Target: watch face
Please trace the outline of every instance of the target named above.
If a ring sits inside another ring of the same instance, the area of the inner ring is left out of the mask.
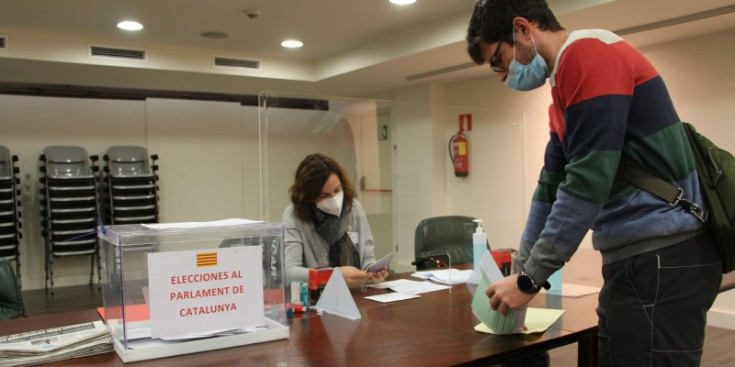
[[[534,286],[533,281],[529,275],[522,273],[518,276],[517,280],[517,284],[519,289],[524,292],[533,292],[534,290]]]

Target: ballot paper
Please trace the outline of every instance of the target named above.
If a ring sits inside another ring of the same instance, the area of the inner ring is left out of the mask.
[[[389,293],[371,296],[366,296],[365,299],[367,299],[383,303],[387,303],[406,300],[421,297],[418,295],[401,293],[399,292],[392,292],[394,293]]]
[[[168,223],[142,224],[145,227],[158,230],[175,229],[183,229],[196,228],[204,226],[228,226],[243,225],[262,222],[261,221],[238,218],[231,218],[227,219],[204,222],[190,222]]]
[[[414,294],[412,295],[447,289],[451,288],[450,286],[438,284],[427,281],[417,281],[405,279],[398,279],[391,281],[383,282],[368,286],[373,288],[382,289],[388,288],[400,293],[409,294]]]
[[[388,269],[393,258],[394,253],[392,252],[391,252],[372,265],[365,270],[368,272],[377,272],[384,269]]]
[[[520,333],[527,334],[543,332],[549,328],[566,311],[561,309],[531,308],[530,307],[526,309],[525,323],[525,328],[511,332],[514,333]],[[495,334],[499,334],[483,323],[480,323],[475,326],[474,330],[479,332]]]
[[[471,270],[445,269],[433,269],[435,270],[420,271],[410,274],[414,277],[425,279],[448,285],[453,285],[465,283],[469,278],[473,271]]]

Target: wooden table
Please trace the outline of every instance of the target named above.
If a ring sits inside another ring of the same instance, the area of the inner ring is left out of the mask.
[[[290,320],[290,339],[134,363],[133,366],[227,366],[231,365],[256,366],[426,366],[487,365],[508,361],[535,351],[540,351],[580,341],[580,366],[596,366],[596,339],[597,318],[594,311],[597,301],[596,294],[574,299],[539,294],[531,304],[536,307],[564,308],[567,312],[545,333],[528,335],[498,336],[476,332],[472,329],[479,322],[472,314],[470,305],[475,286],[460,284],[451,289],[422,294],[420,298],[386,304],[364,299],[366,295],[380,294],[387,291],[368,288],[351,290],[362,315],[362,320],[353,321],[329,314],[317,315],[309,314]],[[0,323],[0,334],[4,335],[48,327],[65,325],[99,319],[94,310],[16,319]],[[124,366],[115,353],[99,355],[58,362],[54,366]]]

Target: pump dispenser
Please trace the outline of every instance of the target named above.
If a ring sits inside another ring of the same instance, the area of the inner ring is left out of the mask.
[[[477,226],[475,232],[472,237],[473,239],[473,261],[475,269],[479,268],[480,260],[487,250],[488,252],[487,243],[487,237],[482,227],[482,221],[483,220],[479,219],[472,220],[477,223]]]

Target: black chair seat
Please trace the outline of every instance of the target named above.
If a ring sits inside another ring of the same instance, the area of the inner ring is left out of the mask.
[[[473,217],[465,216],[441,216],[424,219],[418,224],[415,234],[415,256],[416,260],[435,255],[447,254],[449,258],[450,266],[457,264],[468,264],[473,262],[472,241],[472,234],[475,230],[476,224]]]

